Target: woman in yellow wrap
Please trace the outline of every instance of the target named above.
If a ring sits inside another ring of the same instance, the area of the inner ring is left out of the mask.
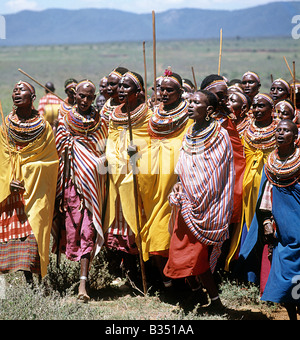
[[[167,287],[171,285],[170,279],[163,274],[163,270],[168,259],[168,252],[170,244],[170,235],[168,228],[171,212],[171,208],[168,202],[168,197],[173,187],[177,181],[177,174],[175,174],[175,168],[178,160],[183,138],[188,128],[193,123],[189,121],[188,110],[188,102],[182,98],[183,90],[183,83],[181,77],[168,68],[161,83],[160,90],[161,103],[153,109],[153,114],[149,120],[148,131],[151,138],[151,172],[142,176],[140,181],[141,191],[148,194],[148,198],[144,205],[145,213],[147,217],[147,221],[145,227],[147,234],[145,240],[145,259],[151,256],[159,270],[164,286]]]
[[[52,223],[58,168],[58,160],[53,133],[49,123],[34,109],[32,104],[36,97],[34,87],[27,82],[21,81],[14,86],[12,97],[14,105],[14,109],[6,118],[0,132],[0,232],[0,272],[4,273],[21,270],[25,272],[27,282],[32,282],[32,273],[41,274],[43,278],[46,274],[49,256],[50,234]]]
[[[242,218],[241,223],[234,233],[231,242],[230,251],[226,263],[226,269],[229,269],[230,262],[238,256],[239,247],[242,245],[250,227],[253,218],[255,213],[255,209],[258,196],[263,168],[267,160],[269,155],[276,148],[275,133],[278,122],[272,118],[274,103],[270,95],[264,94],[258,94],[254,97],[252,106],[254,118],[247,129],[246,129],[242,138],[246,160],[246,167],[243,182],[243,199]]]
[[[109,249],[113,249],[121,252],[126,273],[132,281],[136,281],[137,274],[136,269],[136,256],[138,253],[138,249],[136,241],[137,237],[137,231],[135,209],[135,203],[133,185],[133,175],[131,162],[137,162],[138,176],[137,174],[138,185],[140,185],[140,180],[144,173],[148,173],[150,164],[148,151],[150,143],[150,138],[147,131],[148,121],[152,113],[145,102],[141,100],[141,93],[144,88],[143,78],[138,74],[134,72],[126,72],[120,80],[119,85],[119,98],[121,105],[117,106],[110,115],[109,132],[107,143],[106,154],[109,166],[109,188],[104,226],[106,245]],[[147,196],[139,189],[139,207],[141,235],[143,244],[146,238],[145,221],[143,210]],[[128,148],[130,141],[127,110],[130,110],[133,140],[133,144],[137,147],[137,152],[129,157],[128,152]],[[144,259],[146,255],[144,243],[142,248]]]

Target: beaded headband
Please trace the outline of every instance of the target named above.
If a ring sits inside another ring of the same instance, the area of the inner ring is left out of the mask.
[[[233,93],[235,94],[240,98],[242,99],[244,105],[246,105],[249,109],[249,106],[248,101],[246,97],[243,93],[237,92]]]
[[[71,88],[76,88],[77,84],[78,83],[73,82],[69,84],[64,88],[67,90]]]
[[[277,82],[280,82],[284,84],[289,94],[291,90],[290,84],[288,82],[281,78],[276,79],[273,83],[273,84]]]
[[[115,70],[113,71],[109,74],[109,76],[114,75],[120,79],[124,76],[123,75]]]
[[[259,83],[260,83],[260,79],[258,75],[254,72],[250,71],[248,71],[243,75],[242,79],[243,78],[248,75],[252,75],[257,81]]]
[[[214,81],[203,89],[208,91],[214,87],[220,85],[226,85],[224,86],[228,87],[225,81],[220,79],[221,80],[216,80]]]
[[[257,94],[254,98],[255,99],[262,98],[268,101],[272,106],[273,108],[274,106],[274,102],[272,98],[272,97],[267,94],[262,94],[261,93]]]
[[[95,90],[93,91],[96,91],[96,87],[95,87],[94,83],[89,80],[82,80],[84,81],[80,81],[77,85],[76,88],[76,92],[77,92],[80,86],[89,87],[91,87]]]
[[[35,95],[35,91],[32,85],[25,81],[20,80],[16,85],[20,85],[22,84],[29,88],[30,93]]]
[[[126,72],[123,77],[127,77],[126,76],[130,78],[135,84],[140,91],[141,89],[142,91],[143,87],[140,81],[137,77],[137,76],[133,74],[133,73],[129,71],[130,72]]]
[[[181,88],[182,86],[182,85],[179,81],[174,75],[173,77],[173,73],[170,66],[169,66],[167,70],[166,68],[164,75],[164,79],[166,78],[171,80],[172,81]]]
[[[191,92],[193,89],[190,84],[189,84],[183,80],[183,86],[188,88],[188,90],[189,88]]]
[[[281,110],[282,109],[284,104],[286,104],[292,111],[293,112],[295,111],[293,107],[288,101],[284,100],[281,101],[276,104],[276,108],[278,106],[280,106]]]

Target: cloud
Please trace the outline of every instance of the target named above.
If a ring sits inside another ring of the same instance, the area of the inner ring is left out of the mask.
[[[29,10],[37,10],[38,8],[38,4],[36,1],[28,0],[10,0],[6,3],[6,7],[10,10],[16,11]]]

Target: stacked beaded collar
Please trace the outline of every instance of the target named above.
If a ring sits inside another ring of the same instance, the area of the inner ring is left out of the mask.
[[[203,152],[211,147],[215,141],[222,126],[213,119],[208,127],[202,130],[194,131],[193,128],[195,124],[189,127],[183,141],[182,148],[185,152],[191,155]]]
[[[122,104],[118,106],[117,106],[113,112],[111,114],[111,121],[117,126],[118,126],[122,127],[126,129],[129,127],[128,124],[128,117],[127,113],[122,113],[122,107],[126,104]],[[144,103],[140,105],[133,111],[132,111],[130,115],[131,119],[131,125],[134,126],[138,125],[145,117],[147,115],[148,111],[148,106]]]
[[[242,137],[245,131],[249,125],[251,121],[251,118],[248,116],[246,116],[236,127],[240,137]]]
[[[271,183],[279,187],[286,187],[294,184],[299,181],[300,177],[300,151],[299,147],[296,147],[295,152],[291,156],[284,160],[280,160],[277,149],[272,152],[269,156],[265,167],[265,171],[268,179]]]
[[[111,114],[115,108],[116,106],[111,105],[112,98],[109,98],[104,105],[100,112],[101,116],[105,119],[106,122],[109,122]]]
[[[163,103],[162,103],[154,108],[154,112],[149,121],[148,128],[148,132],[150,136],[157,138],[165,138],[172,137],[178,134],[180,134],[182,130],[185,126],[189,118],[188,113],[188,102],[184,100],[174,109],[166,112],[163,108]]]
[[[244,138],[247,143],[251,146],[257,149],[263,150],[275,148],[276,144],[275,135],[276,128],[278,124],[278,121],[274,120],[273,121],[270,125],[264,128],[260,128],[255,125],[255,120],[252,120],[249,126],[245,131],[244,134]]]
[[[77,105],[74,105],[71,110],[69,110],[65,117],[65,121],[68,126],[69,129],[72,133],[77,134],[86,135],[92,133],[97,130],[101,123],[100,116],[97,110],[96,110],[92,105],[90,114],[85,116],[82,115],[77,112]]]
[[[8,130],[8,134],[11,141],[15,144],[27,144],[33,141],[39,137],[44,131],[46,126],[46,122],[43,116],[38,114],[32,118],[25,121],[20,119],[16,113],[12,112],[6,117],[5,122]]]

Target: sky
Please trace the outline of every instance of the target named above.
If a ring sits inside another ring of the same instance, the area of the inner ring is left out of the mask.
[[[217,9],[229,10],[242,9],[273,2],[285,1],[283,0],[202,0],[122,0],[1,0],[0,7],[0,14],[2,15],[14,13],[24,10],[30,10],[39,11],[51,8],[76,9],[89,8],[104,8],[117,9],[130,12],[139,13],[149,13],[153,10],[160,12],[170,9],[186,8]]]

